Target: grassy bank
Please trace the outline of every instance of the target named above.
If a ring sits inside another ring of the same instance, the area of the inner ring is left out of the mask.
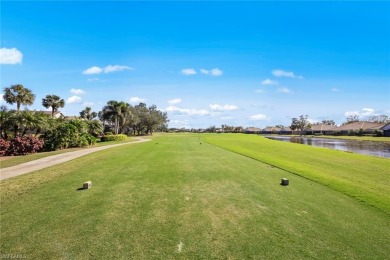
[[[336,139],[347,140],[366,141],[385,142],[390,142],[390,137],[382,137],[364,136],[341,136],[323,135],[319,135],[315,136],[308,136],[306,137],[323,138]]]
[[[1,208],[1,254],[22,254],[33,259],[150,259],[154,258],[167,259],[208,259],[212,258],[233,259],[304,259],[308,258],[327,259],[386,259],[390,250],[390,221],[387,215],[352,198],[323,185],[249,158],[203,142],[198,136],[184,135],[167,135],[154,138],[152,142],[119,147],[95,153],[67,163],[0,182]],[[94,186],[89,190],[78,190],[85,180],[91,180]],[[285,187],[279,186],[281,177],[289,178],[292,185]],[[237,142],[234,136],[223,135],[224,141]],[[219,136],[207,136],[208,141],[220,142]]]
[[[324,135],[303,135],[303,137],[312,138],[323,138],[334,139],[347,140],[366,141],[385,142],[390,142],[390,137],[385,137],[365,136],[344,136]],[[293,137],[293,136],[297,137],[301,137],[301,135],[288,135],[270,134],[265,134],[260,136],[286,136]]]
[[[334,150],[277,141],[254,135],[222,134],[224,135],[204,135],[204,138],[207,142],[272,165],[325,185],[342,192],[361,201],[375,206],[390,215],[390,187],[386,181],[389,175],[390,163],[389,159],[343,152]]]

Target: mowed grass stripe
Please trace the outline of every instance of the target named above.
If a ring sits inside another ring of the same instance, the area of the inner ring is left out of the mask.
[[[295,144],[272,140],[256,135],[224,134],[222,135],[203,135],[205,141],[223,148],[255,159],[288,171],[328,186],[344,193],[359,200],[374,206],[390,215],[390,187],[386,181],[389,177],[390,159],[350,153],[323,148],[313,147],[305,145]]]
[[[35,259],[56,259],[61,258],[84,259],[149,259],[153,258],[172,259],[226,258],[237,259],[257,258],[270,259],[322,258],[385,259],[390,249],[390,221],[387,215],[368,207],[351,198],[324,186],[252,159],[208,144],[193,136],[170,135],[155,138],[152,142],[111,149],[83,157],[68,163],[35,173],[7,180],[1,183],[1,253],[24,253]],[[12,189],[33,178],[44,178],[53,175],[57,176],[35,184],[34,189],[26,189],[22,192]],[[94,184],[90,190],[76,191],[86,179]],[[293,185],[284,188],[278,184],[283,176],[289,178]]]

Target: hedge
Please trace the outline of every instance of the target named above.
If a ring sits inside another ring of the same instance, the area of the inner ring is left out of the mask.
[[[116,135],[106,135],[101,137],[101,141],[103,142],[110,141],[122,141],[127,139],[127,136],[124,134],[120,134]]]

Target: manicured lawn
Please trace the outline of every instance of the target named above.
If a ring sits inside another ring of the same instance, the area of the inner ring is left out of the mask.
[[[303,137],[314,138],[324,138],[335,139],[348,140],[367,141],[387,142],[390,142],[390,137],[384,137],[364,136],[343,136],[323,135],[303,135]],[[265,134],[261,136],[295,136],[300,137],[300,135],[287,135],[269,134]]]
[[[324,135],[320,135],[318,136],[310,136],[313,137],[323,138],[336,139],[352,140],[363,141],[371,141],[386,142],[390,142],[390,137],[382,137],[364,136],[338,136]]]
[[[348,153],[340,151],[272,140],[256,135],[228,134],[220,135],[204,135],[204,139],[210,143],[269,164],[325,185],[378,208],[390,215],[390,187],[386,181],[389,176],[390,163],[390,159],[357,154]]]
[[[65,153],[78,150],[85,149],[92,147],[104,146],[107,145],[134,141],[134,137],[130,137],[123,141],[106,142],[102,142],[98,141],[95,145],[85,148],[71,148],[62,150],[47,152],[42,152],[34,154],[32,154],[24,156],[4,157],[0,157],[0,169],[13,166],[35,160],[58,154]]]
[[[390,250],[390,216],[375,208],[318,183],[202,141],[203,135],[161,135],[149,142],[114,148],[95,153],[64,164],[0,182],[1,206],[1,254],[23,254],[32,259],[174,259],[208,259],[212,258],[249,259],[386,259]],[[220,135],[226,141],[236,144],[243,135]],[[90,190],[78,190],[83,182],[91,179],[93,185]],[[279,185],[281,177],[289,178],[291,184],[285,188]],[[218,135],[204,137],[210,142],[223,143]]]

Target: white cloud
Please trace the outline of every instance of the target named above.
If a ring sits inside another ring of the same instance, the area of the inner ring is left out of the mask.
[[[89,82],[99,81],[101,79],[97,78],[90,78],[86,80]]]
[[[95,104],[92,102],[84,102],[83,105],[89,107],[93,106]]]
[[[222,105],[214,104],[210,104],[209,106],[211,110],[216,111],[230,111],[237,110],[238,108],[237,106],[233,105]]]
[[[146,101],[146,99],[138,97],[132,97],[129,99],[130,103],[135,104],[137,104],[142,103]]]
[[[343,114],[347,117],[350,116],[356,116],[367,117],[371,116],[376,115],[375,110],[372,108],[364,108],[360,111],[348,111]]]
[[[258,121],[263,120],[269,120],[269,119],[266,115],[262,114],[256,114],[251,116],[250,115],[249,120],[260,120]]]
[[[277,92],[280,93],[285,93],[286,94],[291,93],[293,92],[289,89],[284,87],[282,88],[278,88]]]
[[[75,103],[80,103],[82,99],[82,98],[76,95],[72,95],[74,96],[69,97],[66,102],[70,104]]]
[[[272,71],[272,74],[277,77],[286,77],[299,79],[303,79],[303,77],[301,76],[295,75],[294,72],[291,72],[278,69],[276,69]]]
[[[340,90],[336,88],[332,88],[331,91],[334,92],[338,92]]]
[[[109,65],[104,68],[104,73],[109,73],[118,71],[129,70],[133,70],[133,68],[127,66],[117,65]]]
[[[198,73],[194,70],[196,69],[190,68],[185,68],[187,69],[182,69],[181,72],[182,74],[187,76],[192,75],[194,75]]]
[[[221,76],[223,73],[223,71],[218,68],[213,68],[212,70],[211,68],[210,74],[213,76]]]
[[[363,116],[370,116],[375,114],[375,110],[371,108],[363,108],[361,114]]]
[[[169,120],[169,125],[172,127],[184,127],[188,126],[190,121],[188,120],[171,120],[170,122]]]
[[[210,71],[205,69],[200,69],[200,71],[201,73],[206,75],[210,74]]]
[[[260,89],[258,89],[254,92],[259,93],[264,93],[264,90]]]
[[[260,83],[263,85],[276,85],[280,84],[278,82],[267,78],[267,79],[264,80]]]
[[[88,75],[95,74],[99,74],[103,72],[103,69],[99,67],[95,66],[92,67],[87,69],[82,72],[83,74]]]
[[[221,117],[222,120],[232,120],[233,118],[234,117],[226,116],[225,117]]]
[[[209,115],[211,113],[207,110],[201,109],[189,109],[181,108],[174,106],[168,106],[166,109],[167,112],[175,112],[180,114],[192,116],[195,115],[201,115],[201,116],[205,115]]]
[[[359,116],[360,115],[359,111],[347,111],[347,113],[346,111],[344,115],[347,117],[350,116]]]
[[[23,54],[18,50],[15,48],[0,48],[0,64],[14,64],[21,63],[23,58]]]
[[[108,65],[107,67],[101,68],[97,66],[94,66],[83,71],[82,73],[86,75],[98,74],[105,73],[109,73],[118,71],[129,70],[133,70],[134,68],[126,66],[120,65]]]
[[[73,89],[73,88],[69,91],[73,94],[78,95],[82,95],[86,93],[84,90],[80,89]]]
[[[4,101],[3,94],[0,94],[0,102],[3,102]]]
[[[319,121],[314,119],[308,118],[307,121],[311,124],[319,123]]]
[[[179,98],[174,98],[176,99],[172,99],[167,102],[172,105],[173,105],[181,103],[183,101]]]

